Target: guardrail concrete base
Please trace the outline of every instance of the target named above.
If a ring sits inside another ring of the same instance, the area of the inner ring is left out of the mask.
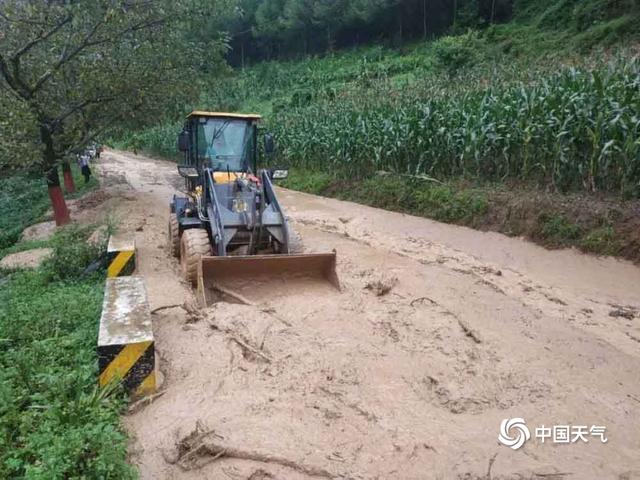
[[[154,342],[150,310],[145,286],[142,278],[132,277],[107,278],[98,340],[99,382],[101,387],[113,382],[121,382],[126,390],[136,396],[146,395],[155,391],[156,385]]]
[[[120,235],[112,235],[109,240],[107,251],[107,277],[111,278],[130,275],[134,272],[136,264],[135,244],[135,240],[132,236]]]

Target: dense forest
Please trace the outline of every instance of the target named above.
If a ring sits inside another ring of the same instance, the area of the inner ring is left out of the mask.
[[[542,12],[541,25],[583,31],[597,23],[622,16],[638,8],[636,0],[607,0],[587,1],[565,0],[556,1],[544,0],[534,2],[527,0],[345,0],[238,0],[225,14],[211,19],[203,33],[223,32],[230,49],[228,58],[232,65],[241,66],[251,61],[316,54],[343,48],[381,42],[396,46],[408,41],[434,38],[446,33],[453,34],[463,33],[470,29],[483,29],[493,24],[526,19]]]
[[[307,0],[240,0],[227,20],[231,50],[230,59],[234,64],[241,64],[247,59],[257,60],[283,56],[300,55],[329,51],[345,47],[383,41],[399,44],[406,40],[431,38],[449,30],[459,31],[508,20],[512,14],[513,0],[358,0],[354,1],[338,0],[311,1]]]

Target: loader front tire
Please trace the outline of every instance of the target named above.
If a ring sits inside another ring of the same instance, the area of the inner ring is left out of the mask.
[[[176,213],[170,213],[168,228],[168,242],[170,251],[173,256],[179,258],[180,256],[180,244],[179,225]]]
[[[194,286],[197,285],[197,270],[200,257],[211,255],[211,247],[208,234],[205,229],[197,228],[185,230],[180,241],[180,260],[183,278],[189,282]]]
[[[289,254],[300,254],[304,253],[304,247],[301,235],[298,232],[289,222],[288,228],[289,234]]]

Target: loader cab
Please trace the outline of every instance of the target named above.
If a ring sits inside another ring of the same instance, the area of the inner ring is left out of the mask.
[[[260,119],[260,115],[194,111],[187,117],[182,132],[178,138],[178,148],[184,155],[184,166],[192,167],[193,179],[195,181],[196,173],[206,168],[235,177],[237,173],[257,172],[257,126]]]

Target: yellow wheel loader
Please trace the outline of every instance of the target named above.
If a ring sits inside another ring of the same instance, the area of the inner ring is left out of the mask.
[[[184,278],[197,287],[200,303],[207,305],[220,295],[228,295],[242,300],[260,285],[268,287],[276,282],[285,285],[291,281],[320,282],[339,288],[335,267],[336,253],[302,254],[298,236],[293,231],[277,198],[272,180],[286,178],[288,172],[283,169],[258,169],[258,129],[259,115],[194,111],[188,116],[178,139],[178,149],[184,154],[184,161],[178,167],[178,172],[185,180],[186,191],[184,196],[175,195],[170,205],[169,234],[169,246],[173,254],[179,257]],[[272,157],[275,147],[273,138],[268,134],[264,136],[264,157]]]

